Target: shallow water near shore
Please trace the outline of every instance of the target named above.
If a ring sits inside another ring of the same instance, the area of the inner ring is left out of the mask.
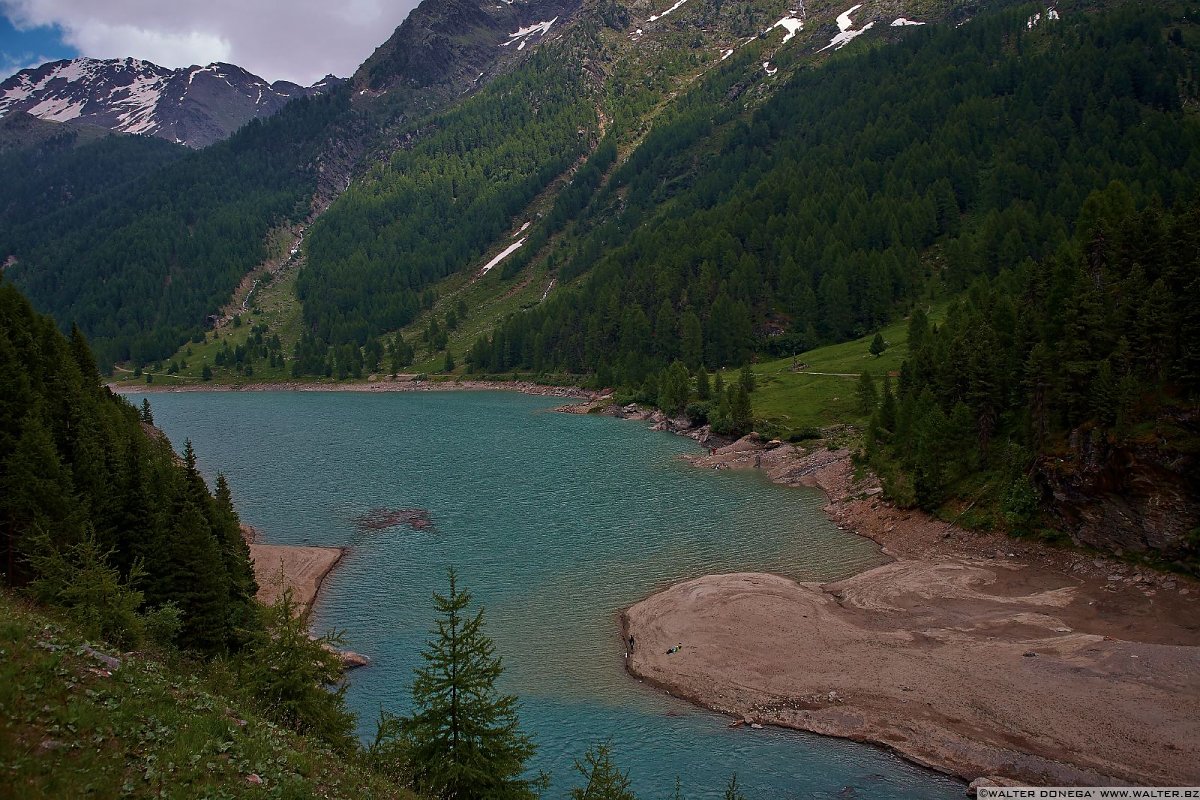
[[[154,418],[179,449],[190,437],[209,480],[219,466],[231,484],[240,515],[271,543],[351,547],[351,551],[326,582],[314,616],[315,630],[345,630],[348,647],[373,659],[373,666],[352,673],[347,697],[368,736],[381,707],[399,713],[409,708],[408,684],[433,621],[432,591],[444,591],[448,565],[486,611],[486,628],[505,661],[502,689],[521,695],[521,725],[540,745],[534,767],[552,773],[551,797],[562,797],[577,781],[571,765],[591,744],[607,741],[642,800],[670,797],[677,774],[687,798],[719,797],[733,771],[748,798],[961,798],[964,786],[874,748],[790,731],[727,729],[728,720],[638,683],[623,671],[618,610],[678,580],[716,572],[768,571],[799,580],[834,580],[884,562],[874,543],[838,530],[820,511],[825,499],[818,492],[777,487],[754,473],[714,472],[685,465],[676,456],[698,450],[692,440],[645,430],[643,423],[551,413],[558,400],[505,393],[230,393],[152,394]],[[434,530],[359,531],[351,521],[373,508],[428,509]]]

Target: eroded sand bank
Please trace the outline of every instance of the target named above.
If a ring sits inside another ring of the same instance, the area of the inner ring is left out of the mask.
[[[242,525],[243,532],[248,544],[258,587],[257,599],[265,605],[273,605],[286,588],[290,588],[299,613],[304,614],[311,610],[325,579],[343,557],[344,551],[340,548],[274,545],[257,543],[257,533],[251,526]]]
[[[630,608],[624,620],[637,645],[627,663],[632,673],[706,706],[744,718],[888,746],[912,760],[967,779],[993,775],[1032,783],[1200,785],[1200,607],[1197,584],[1110,561],[964,531],[917,513],[895,510],[879,499],[876,485],[853,482],[846,452],[801,453],[786,445],[767,451],[741,444],[693,460],[698,466],[763,468],[777,482],[821,486],[831,497],[826,511],[840,524],[872,536],[898,561],[832,584],[799,584],[778,576],[757,574],[710,576],[677,585]]]

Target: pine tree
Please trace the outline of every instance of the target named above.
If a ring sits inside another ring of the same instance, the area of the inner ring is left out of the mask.
[[[141,407],[140,418],[142,422],[148,425],[154,425],[154,421],[151,407],[148,398],[144,398]]]
[[[913,312],[910,318],[908,328],[908,346],[910,352],[915,352],[923,346],[929,331],[929,326],[927,314],[921,307],[917,307]]]
[[[897,408],[896,399],[891,386],[891,380],[890,375],[885,377],[883,385],[882,399],[878,414],[878,425],[880,429],[889,433],[895,433],[897,425]]]
[[[240,520],[233,505],[231,492],[225,476],[219,473],[217,478],[212,517],[215,531],[229,580],[230,617],[237,631],[253,628],[254,600],[259,588],[254,575],[249,548],[242,532]]]
[[[161,595],[177,603],[183,614],[183,627],[180,638],[181,645],[207,654],[225,650],[229,638],[228,621],[228,578],[220,550],[203,514],[186,495],[179,507],[175,525],[166,538],[166,560],[163,566]]]
[[[730,386],[727,391],[729,402],[729,413],[732,433],[740,436],[749,433],[753,425],[753,414],[749,394],[741,383]]]
[[[696,368],[701,366],[703,345],[703,334],[700,320],[696,313],[689,308],[682,316],[680,322],[680,350],[682,359],[689,368]]]
[[[0,477],[0,530],[5,533],[4,549],[5,563],[3,567],[10,583],[22,583],[28,576],[22,562],[29,536],[38,534],[47,535],[54,546],[66,544],[75,540],[81,532],[80,513],[69,471],[62,463],[51,436],[38,413],[32,412],[26,416],[14,451],[4,464],[5,470]]]
[[[409,741],[416,790],[433,797],[458,800],[534,798],[539,782],[523,778],[526,763],[536,750],[532,740],[518,729],[516,696],[498,694],[494,684],[504,669],[491,640],[483,633],[483,610],[471,617],[466,614],[472,596],[458,590],[456,572],[452,569],[448,572],[449,594],[434,593],[434,601],[439,617],[434,635],[422,653],[424,664],[416,670],[412,688],[414,712],[400,720],[400,730]]]
[[[342,643],[339,634],[330,634],[317,638],[310,635],[306,618],[300,613],[289,586],[272,605],[257,607],[263,623],[239,662],[240,676],[248,692],[273,720],[295,731],[314,734],[339,752],[350,753],[357,749],[354,734],[355,716],[345,708],[346,685],[341,682],[343,668],[336,650]]]
[[[622,773],[612,760],[610,747],[606,744],[600,744],[593,749],[589,748],[582,763],[576,759],[574,766],[584,780],[584,786],[572,788],[569,793],[572,800],[636,800],[627,773]]]
[[[723,800],[746,800],[740,789],[737,781],[736,772],[731,777],[729,784],[727,786],[723,795]]]
[[[73,323],[70,336],[70,347],[73,358],[81,373],[86,381],[92,381],[99,378],[95,358],[83,334],[77,325]]]

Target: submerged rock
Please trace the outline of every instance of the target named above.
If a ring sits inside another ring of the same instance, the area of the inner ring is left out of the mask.
[[[416,531],[433,530],[433,525],[429,510],[412,508],[404,509],[375,508],[352,520],[357,528],[362,531],[379,531],[402,526],[406,526]]]

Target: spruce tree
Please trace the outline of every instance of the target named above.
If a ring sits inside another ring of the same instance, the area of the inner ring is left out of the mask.
[[[657,402],[660,409],[669,415],[676,416],[682,413],[687,403],[689,392],[689,375],[686,366],[680,361],[676,360],[664,372],[660,381]]]
[[[4,471],[0,476],[0,529],[4,534],[4,570],[10,583],[21,583],[29,577],[22,558],[27,555],[27,539],[34,534],[44,534],[55,546],[73,542],[81,533],[81,513],[68,468],[62,463],[50,434],[38,413],[30,412],[23,422],[21,435],[13,452],[3,465]]]
[[[229,638],[228,611],[228,577],[219,547],[202,512],[186,495],[179,505],[175,524],[166,539],[166,560],[161,578],[163,597],[178,603],[183,615],[183,627],[180,638],[180,645],[206,654],[225,650]]]
[[[421,655],[425,664],[416,670],[411,690],[415,711],[400,720],[400,730],[409,741],[416,790],[428,796],[453,800],[516,799],[536,797],[539,782],[524,778],[525,765],[536,749],[531,739],[519,730],[516,696],[499,694],[494,685],[504,669],[490,638],[483,633],[483,610],[469,616],[470,593],[458,591],[456,572],[452,569],[448,571],[449,594],[434,593],[434,602],[439,616],[436,629]]]
[[[730,420],[732,428],[731,432],[740,436],[749,433],[753,425],[753,414],[749,394],[741,383],[730,386],[728,390]]]
[[[880,429],[889,433],[895,433],[897,426],[897,408],[896,399],[892,389],[890,376],[885,376],[882,395],[882,400],[878,415],[878,425]]]
[[[154,422],[152,411],[148,398],[143,398],[141,406],[140,417],[141,421],[146,424],[152,426]]]
[[[888,346],[880,333],[877,333],[871,342],[869,350],[872,355],[878,358],[886,350]]]

